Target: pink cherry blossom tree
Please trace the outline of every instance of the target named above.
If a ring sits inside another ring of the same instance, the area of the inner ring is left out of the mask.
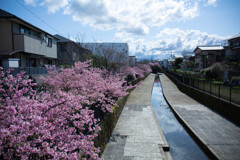
[[[141,65],[132,68],[128,67],[121,69],[119,73],[112,73],[104,69],[95,68],[91,67],[91,60],[84,62],[77,62],[74,67],[66,69],[57,69],[53,67],[48,67],[49,77],[42,78],[47,87],[46,91],[37,92],[32,88],[37,85],[27,76],[24,76],[24,72],[19,73],[15,78],[10,74],[11,70],[6,73],[0,68],[0,151],[0,158],[5,159],[28,159],[32,157],[43,157],[53,159],[100,159],[98,154],[100,150],[94,146],[93,140],[98,135],[93,131],[101,129],[98,124],[105,112],[112,112],[113,106],[117,105],[116,101],[122,97],[128,94],[127,90],[133,87],[126,85],[125,76],[131,74],[136,80],[136,77],[142,77],[150,72],[149,66]]]

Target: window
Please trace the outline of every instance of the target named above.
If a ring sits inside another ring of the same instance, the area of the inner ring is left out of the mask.
[[[31,34],[31,30],[27,28],[25,28],[25,33],[24,31],[25,35],[30,35]]]
[[[48,45],[50,47],[52,47],[52,38],[49,38]]]
[[[20,26],[19,30],[20,32],[20,34],[30,35],[31,34],[31,30],[23,26]]]
[[[37,38],[41,38],[41,34],[38,32],[32,30],[31,33],[32,36]]]
[[[47,37],[46,39],[46,43],[48,47],[52,47],[52,38]]]
[[[20,34],[24,34],[24,28],[20,27]]]

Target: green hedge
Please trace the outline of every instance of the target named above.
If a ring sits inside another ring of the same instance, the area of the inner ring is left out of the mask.
[[[198,72],[190,71],[176,70],[176,72],[182,75],[193,78],[203,78],[204,76],[202,73]]]

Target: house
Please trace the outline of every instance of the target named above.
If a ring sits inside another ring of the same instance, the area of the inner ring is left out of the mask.
[[[210,66],[214,63],[218,61],[223,57],[224,57],[224,47],[220,46],[216,46],[212,45],[214,46],[198,46],[194,49],[195,57],[195,69],[196,71],[200,71],[202,69],[206,68]]]
[[[27,22],[16,16],[12,14],[0,9],[0,52],[1,66],[8,68],[9,67],[37,67],[45,65],[45,64],[54,65],[57,63],[57,38],[54,36]]]
[[[129,63],[129,51],[128,44],[126,43],[104,43],[100,42],[98,43],[82,43],[82,46],[87,49],[89,49],[92,53],[106,58],[109,62],[113,62],[117,63],[121,65],[128,65]]]
[[[136,56],[129,56],[129,65],[131,66],[135,66],[136,64]]]
[[[77,43],[64,37],[57,34],[58,35],[54,35],[57,39],[58,37],[57,44],[57,49],[58,65],[68,65],[72,66],[75,62],[80,61],[81,55],[86,54],[91,54],[91,51],[86,49],[82,47],[80,43]]]
[[[236,61],[240,59],[240,34],[239,34],[235,36],[230,38],[229,40],[228,38],[228,47],[226,47],[226,57],[229,57],[231,60]]]
[[[170,58],[169,60],[168,58],[168,62],[167,66],[168,70],[173,69],[175,65],[175,59],[174,58]]]
[[[185,58],[180,54],[175,54],[177,55],[172,55],[172,59],[183,58]]]

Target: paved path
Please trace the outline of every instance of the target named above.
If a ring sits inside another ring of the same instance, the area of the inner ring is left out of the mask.
[[[160,77],[164,95],[167,101],[173,109],[196,136],[203,142],[205,146],[209,148],[214,155],[219,159],[234,160],[240,160],[240,127],[232,123],[203,105],[200,104],[196,101],[191,98],[180,91],[178,89],[176,86],[166,75],[162,74]]]
[[[102,156],[106,160],[148,160],[171,159],[170,152],[164,152],[162,146],[168,145],[162,132],[160,128],[153,109],[151,99],[151,94],[155,76],[156,75],[150,74],[142,83],[139,87],[132,91],[123,110],[116,126]]]

